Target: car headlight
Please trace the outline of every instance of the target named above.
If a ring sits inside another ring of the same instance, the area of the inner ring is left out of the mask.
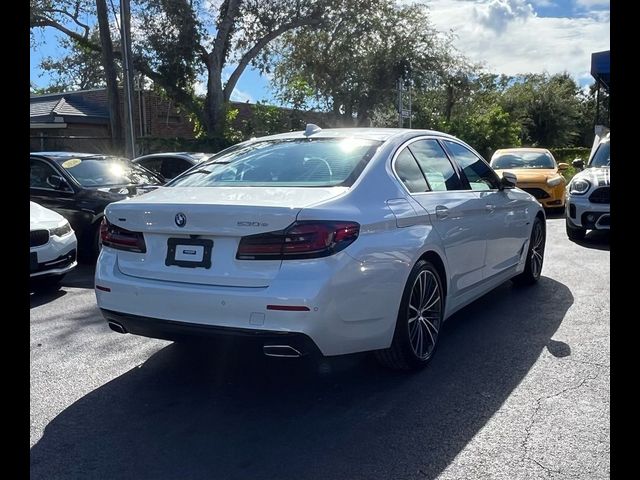
[[[562,183],[563,179],[563,177],[561,176],[555,176],[557,177],[553,177],[547,180],[547,185],[550,187],[554,187]]]
[[[570,193],[573,194],[580,195],[584,194],[588,191],[591,186],[590,182],[586,180],[582,179],[578,179],[571,182],[570,187]]]
[[[51,229],[50,230],[50,235],[55,236],[61,237],[66,235],[70,233],[72,230],[70,225],[68,221],[65,222],[65,223],[55,228]]]

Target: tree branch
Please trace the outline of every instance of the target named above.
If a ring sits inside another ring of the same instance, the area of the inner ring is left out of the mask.
[[[189,93],[165,81],[164,77],[153,70],[144,59],[138,56],[133,59],[134,68],[152,80],[161,87],[178,103],[192,113],[201,116],[199,107]],[[40,15],[35,15],[32,21],[32,26],[43,27],[52,27],[67,35],[84,47],[96,52],[101,52],[102,49],[100,45],[89,40],[80,34],[47,17]],[[119,51],[114,51],[114,56],[121,60],[123,54]]]
[[[231,33],[240,8],[241,0],[225,0],[224,4],[227,6],[223,16],[221,14],[221,20],[217,26],[217,32],[213,48],[211,55],[211,59],[221,68],[224,62],[225,56],[231,41]]]
[[[269,42],[286,32],[302,26],[316,25],[322,22],[322,18],[312,17],[305,17],[282,25],[278,28],[270,32],[258,40],[253,47],[246,52],[242,57],[238,65],[229,78],[224,88],[224,97],[225,101],[229,101],[231,94],[244,70],[248,65]]]
[[[82,45],[95,51],[100,51],[101,49],[99,46],[88,40],[88,32],[83,35],[66,27],[58,22],[48,17],[37,14],[31,18],[31,27],[51,27],[65,34]]]

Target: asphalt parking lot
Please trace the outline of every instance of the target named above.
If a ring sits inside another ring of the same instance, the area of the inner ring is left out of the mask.
[[[31,294],[31,427],[31,479],[121,478],[152,479],[596,479],[609,479],[609,334],[610,328],[609,235],[592,231],[580,245],[567,240],[562,217],[547,220],[547,250],[541,281],[534,287],[518,288],[506,283],[453,316],[444,326],[438,353],[428,368],[414,375],[383,370],[369,355],[351,355],[318,364],[303,360],[268,359],[248,351],[183,347],[169,342],[113,333],[107,326],[94,303],[92,268],[83,266],[67,277],[59,293]]]

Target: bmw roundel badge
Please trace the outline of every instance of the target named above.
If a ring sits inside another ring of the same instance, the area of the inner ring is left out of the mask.
[[[175,217],[175,222],[178,227],[183,227],[186,225],[187,221],[186,215],[184,213],[180,212],[181,213],[177,213]]]

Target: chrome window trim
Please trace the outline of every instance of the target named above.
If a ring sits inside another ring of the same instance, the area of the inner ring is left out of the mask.
[[[443,138],[442,142],[446,141],[450,141],[451,143],[455,143],[469,150],[485,164],[489,169],[495,173],[495,171],[487,161],[474,149],[470,146],[465,144],[458,139],[448,138]],[[499,188],[493,188],[495,189],[481,190],[474,190],[470,189],[471,191],[478,192],[496,192],[502,190]],[[500,183],[500,179],[496,173],[496,177],[498,177],[498,183]],[[446,146],[442,146],[446,150]],[[461,167],[461,171],[463,170]]]
[[[447,159],[451,164],[461,183],[462,179],[457,171],[456,166],[450,158],[445,148],[440,144],[440,140],[444,139],[449,140],[449,137],[429,136],[422,136],[414,137],[402,143],[396,150],[391,158],[391,169],[395,179],[401,186],[406,193],[412,196],[439,193],[455,192],[464,193],[469,193],[480,192],[480,190],[465,189],[453,190],[446,190],[444,191],[440,190],[434,191],[432,190],[424,192],[410,192],[397,173],[395,166],[397,158],[403,150],[413,143],[420,140],[436,140],[444,152]],[[494,190],[481,190],[484,191],[498,191],[498,189]],[[410,152],[409,152],[412,156],[414,155]],[[473,150],[474,153],[477,153]]]

